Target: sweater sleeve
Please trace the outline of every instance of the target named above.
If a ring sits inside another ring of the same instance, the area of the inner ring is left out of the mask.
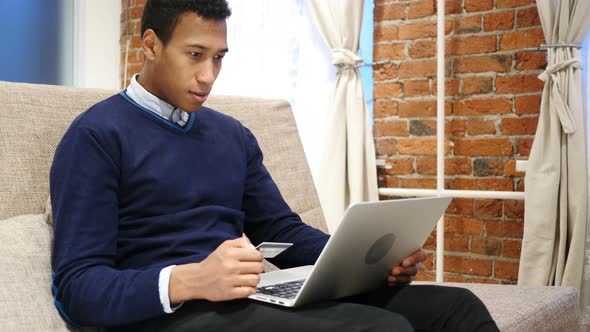
[[[263,155],[254,136],[248,129],[244,128],[248,154],[246,186],[243,201],[243,208],[246,214],[245,225],[245,232],[255,245],[264,241],[283,242],[292,242],[294,245],[270,261],[281,268],[291,267],[314,264],[330,236],[304,223],[298,215],[292,211],[283,198],[276,184],[263,163]]]
[[[118,187],[120,172],[120,151],[113,137],[102,139],[94,130],[80,126],[77,120],[66,133],[56,151],[50,174],[50,191],[54,216],[54,241],[52,255],[53,285],[54,301],[57,308],[64,319],[75,325],[92,326],[108,326],[121,325],[143,320],[164,314],[159,297],[158,282],[161,268],[153,268],[142,270],[117,270],[115,263],[117,248],[118,222]]]

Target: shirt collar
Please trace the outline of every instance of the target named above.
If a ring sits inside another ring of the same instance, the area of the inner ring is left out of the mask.
[[[134,101],[143,107],[157,114],[167,120],[182,126],[186,125],[189,118],[189,114],[179,108],[176,108],[163,100],[154,95],[145,89],[142,85],[138,83],[137,78],[140,74],[135,74],[132,78],[129,86],[126,91],[127,95]]]

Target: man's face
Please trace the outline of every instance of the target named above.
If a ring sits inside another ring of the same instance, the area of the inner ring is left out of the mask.
[[[158,40],[160,52],[155,52],[153,63],[153,75],[150,82],[156,95],[174,106],[188,112],[197,111],[206,99],[221,69],[223,57],[227,51],[227,32],[225,20],[217,20],[205,19],[194,13],[183,13],[172,34],[171,38],[165,46]]]

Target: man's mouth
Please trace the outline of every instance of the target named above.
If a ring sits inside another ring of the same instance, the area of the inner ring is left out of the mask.
[[[208,92],[203,93],[201,92],[196,92],[190,91],[191,96],[197,101],[201,103],[203,103],[207,98],[209,94]]]

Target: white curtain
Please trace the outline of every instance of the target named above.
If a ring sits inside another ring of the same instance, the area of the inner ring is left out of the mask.
[[[332,109],[336,72],[331,63],[331,53],[323,42],[305,7],[305,0],[228,0],[233,13],[228,20],[228,45],[229,51],[223,62],[223,67],[213,89],[213,94],[234,95],[282,99],[288,100],[291,104],[308,162],[316,183],[325,128],[327,124],[329,111]]]
[[[519,273],[519,285],[553,285],[582,287],[582,282],[588,213],[587,156],[583,107],[581,51],[576,46],[548,47],[548,66],[540,78],[545,81],[538,126],[528,163],[525,179],[525,200],[526,204],[524,233]],[[590,0],[536,0],[547,44],[580,45],[590,27]],[[583,306],[586,302],[587,294],[582,296]]]
[[[331,50],[333,64],[338,68],[334,98],[334,109],[331,113],[324,151],[322,155],[317,185],[320,199],[330,233],[336,229],[347,206],[352,203],[378,199],[378,195],[374,144],[370,121],[364,100],[360,72],[356,66],[362,62],[358,54],[360,34],[362,20],[363,0],[309,0],[308,5],[312,16],[324,40]]]

